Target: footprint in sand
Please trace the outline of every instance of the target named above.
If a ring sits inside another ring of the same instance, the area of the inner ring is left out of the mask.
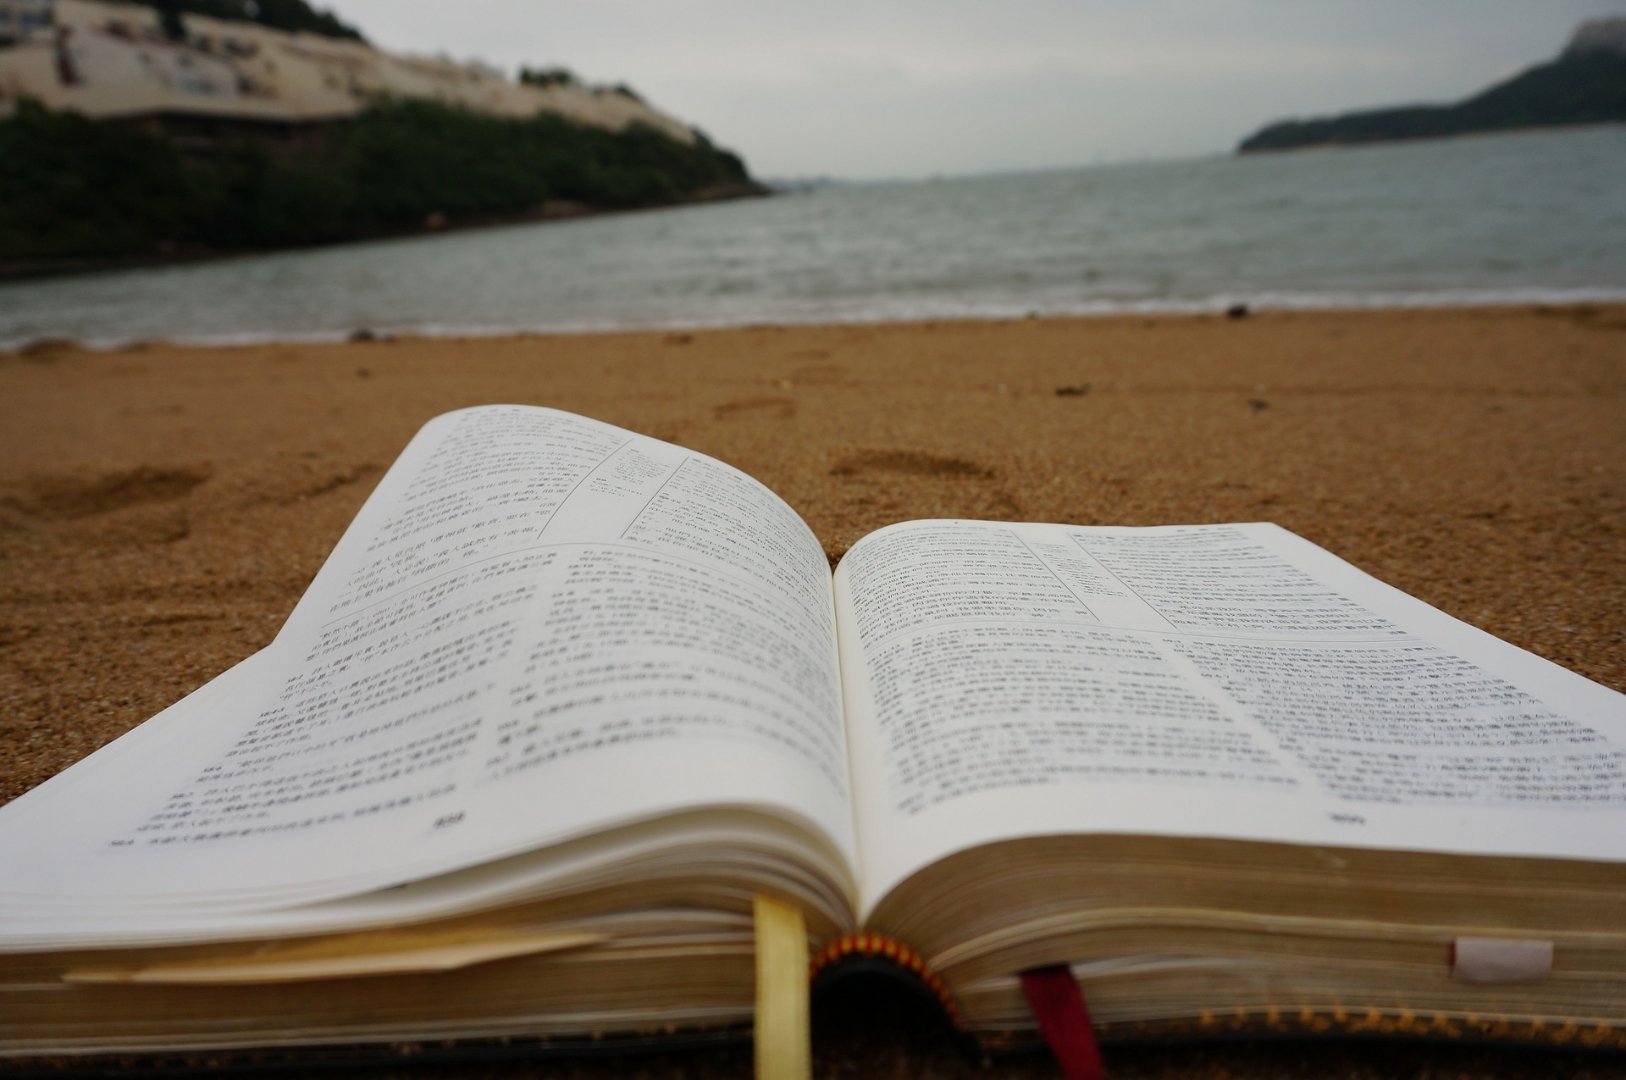
[[[26,495],[8,500],[19,509],[36,517],[60,520],[80,519],[147,504],[169,502],[181,499],[210,477],[208,468],[176,468],[164,469],[142,465],[132,470],[110,473],[92,478],[64,476],[37,477],[29,484]]]
[[[796,401],[785,397],[760,397],[731,401],[713,407],[713,418],[720,420],[752,413],[767,413],[777,419],[788,419],[795,416],[797,409]]]
[[[978,479],[993,479],[996,475],[993,470],[962,458],[942,456],[907,450],[887,450],[883,451],[862,451],[844,458],[829,471],[831,476],[850,477],[879,473],[926,477],[964,477]]]

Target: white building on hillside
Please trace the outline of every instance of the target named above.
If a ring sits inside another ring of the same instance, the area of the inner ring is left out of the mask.
[[[0,47],[28,41],[37,37],[48,38],[53,23],[52,0],[0,0]]]

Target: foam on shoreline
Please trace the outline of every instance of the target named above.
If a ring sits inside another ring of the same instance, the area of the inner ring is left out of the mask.
[[[1166,298],[1087,301],[1069,305],[889,303],[870,311],[855,310],[846,314],[771,312],[745,322],[727,319],[703,320],[538,322],[533,324],[369,323],[343,328],[157,334],[78,338],[48,333],[22,337],[0,337],[0,353],[25,351],[44,342],[64,342],[95,351],[112,351],[155,341],[186,347],[242,347],[283,344],[334,344],[372,337],[406,337],[432,339],[486,339],[521,336],[741,329],[773,325],[805,327],[829,325],[866,326],[931,322],[1001,322],[1032,317],[1057,319],[1129,316],[1178,316],[1220,314],[1239,304],[1255,314],[1267,312],[1345,312],[1482,308],[1554,307],[1626,304],[1626,288],[1602,286],[1586,288],[1455,289],[1408,293],[1243,292],[1193,299]]]

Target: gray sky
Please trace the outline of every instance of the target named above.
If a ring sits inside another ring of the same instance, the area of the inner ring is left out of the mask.
[[[627,82],[650,101],[740,153],[757,176],[917,177],[1221,153],[1268,120],[1390,104],[1455,100],[1557,53],[1575,26],[1589,17],[1626,13],[1624,0],[814,0],[318,0],[387,49],[485,60],[512,71],[520,65],[569,67],[589,82]]]

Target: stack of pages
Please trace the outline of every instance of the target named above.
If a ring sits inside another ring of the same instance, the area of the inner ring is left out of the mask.
[[[1070,964],[1103,1031],[1374,1030],[1623,1043],[1626,998],[1626,698],[1431,609],[1272,524],[1126,528],[945,520],[898,523],[856,542],[832,575],[819,541],[792,509],[750,476],[697,453],[553,409],[493,405],[428,423],[379,485],[271,646],[0,813],[0,1056],[703,1031],[749,1024],[753,997],[752,898],[771,896],[802,911],[813,951],[844,941],[921,958],[963,1026],[984,1037],[1030,1025],[1018,976],[1032,967]]]

